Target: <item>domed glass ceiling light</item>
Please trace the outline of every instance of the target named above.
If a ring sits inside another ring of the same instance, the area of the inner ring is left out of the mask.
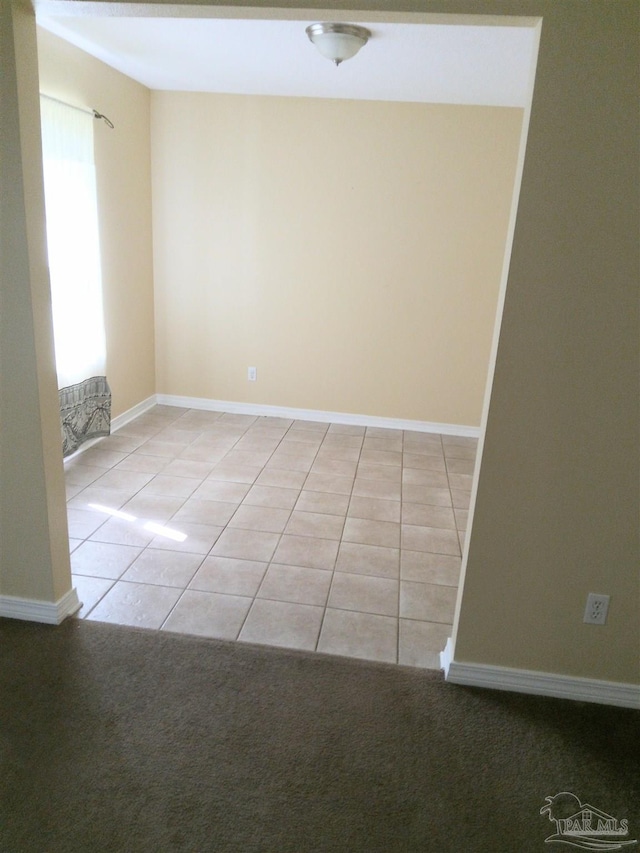
[[[372,33],[367,29],[357,25],[337,23],[316,23],[306,27],[306,32],[310,40],[324,57],[334,62],[337,67],[341,62],[354,56],[367,42]]]

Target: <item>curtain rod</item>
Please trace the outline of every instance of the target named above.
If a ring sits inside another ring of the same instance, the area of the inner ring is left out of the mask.
[[[114,125],[109,118],[97,111],[96,109],[79,107],[49,95],[41,93],[41,97],[45,98],[81,112],[93,115],[94,118],[103,120],[111,129],[114,129]]]

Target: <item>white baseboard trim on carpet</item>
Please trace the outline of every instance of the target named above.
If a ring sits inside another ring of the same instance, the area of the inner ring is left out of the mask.
[[[246,403],[171,395],[158,394],[155,401],[160,405],[174,406],[211,411],[219,411],[236,414],[277,417],[300,420],[360,426],[376,427],[477,438],[479,434],[479,427],[365,415],[293,408],[260,404]]]
[[[440,657],[442,667],[445,671],[445,680],[455,684],[501,690],[631,708],[640,710],[640,685],[630,684],[526,670],[476,663],[461,663],[453,659],[452,641],[450,637]]]
[[[77,612],[81,606],[76,589],[72,588],[56,602],[49,602],[10,596],[0,596],[0,617],[58,625],[66,618]]]
[[[447,679],[450,665],[453,659],[453,638],[449,636],[444,649],[440,654],[440,663],[441,667],[444,671],[445,679]]]
[[[112,419],[111,424],[111,433],[115,432],[142,414],[154,407],[157,403],[156,395],[154,394],[131,408]]]

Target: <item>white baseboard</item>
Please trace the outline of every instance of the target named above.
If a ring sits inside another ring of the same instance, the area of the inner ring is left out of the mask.
[[[0,616],[3,617],[35,622],[58,625],[66,618],[74,614],[80,609],[81,605],[75,588],[74,587],[56,602],[49,602],[10,596],[0,596]]]
[[[112,419],[111,424],[111,433],[115,432],[142,414],[154,407],[157,403],[156,395],[153,395]]]
[[[591,679],[573,676],[517,669],[484,664],[456,662],[453,658],[452,641],[450,637],[440,657],[442,667],[445,671],[445,679],[454,684],[479,687],[609,705],[632,708],[640,710],[640,685]]]
[[[449,637],[444,649],[440,654],[440,663],[445,675],[445,679],[448,679],[449,668],[453,658],[453,641],[452,637]]]
[[[212,411],[218,411],[236,414],[244,414],[258,416],[267,416],[319,422],[406,430],[429,433],[436,433],[474,438],[479,436],[479,427],[383,417],[317,410],[313,410],[267,405],[171,395],[157,394],[156,399],[157,404]]]

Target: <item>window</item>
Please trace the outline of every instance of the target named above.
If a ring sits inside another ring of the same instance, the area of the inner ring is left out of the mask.
[[[47,235],[58,387],[63,388],[105,373],[106,352],[102,300],[102,292],[93,139],[93,114],[41,96],[41,108]]]

